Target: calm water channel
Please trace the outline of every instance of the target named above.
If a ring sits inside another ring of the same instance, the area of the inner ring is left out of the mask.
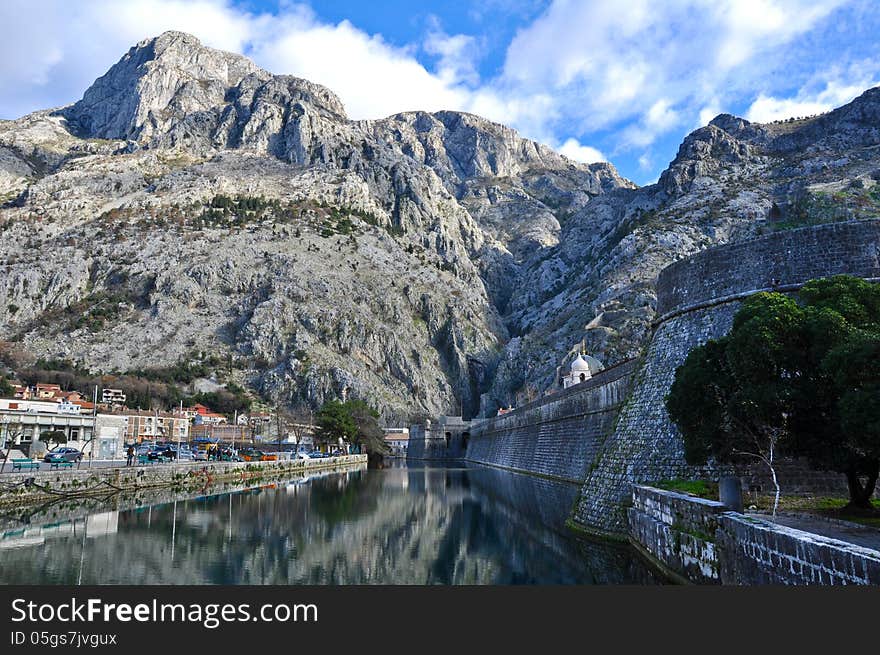
[[[0,531],[0,584],[546,584],[655,583],[656,577],[629,549],[575,539],[563,526],[578,491],[576,487],[483,467],[418,468],[401,466],[379,470],[352,470],[284,481],[267,486],[213,495],[105,500],[91,507],[45,509],[22,516],[5,516]]]

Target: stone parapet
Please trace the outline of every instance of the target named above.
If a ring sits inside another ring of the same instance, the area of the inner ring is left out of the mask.
[[[578,483],[583,482],[588,465],[595,457],[611,430],[618,410],[628,395],[633,375],[639,366],[637,360],[630,360],[596,375],[590,380],[528,404],[508,413],[472,425],[466,458],[470,461]]]
[[[814,584],[832,585],[837,584],[880,585],[880,551],[784,526],[752,516],[730,511],[720,502],[635,484],[632,488],[632,506],[628,509],[630,541],[672,580],[702,584],[746,585],[765,584],[807,585]]]

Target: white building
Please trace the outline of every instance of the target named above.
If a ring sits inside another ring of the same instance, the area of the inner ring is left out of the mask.
[[[407,452],[409,441],[409,428],[385,428],[385,433],[384,438],[386,442],[390,447],[393,455],[405,457]]]
[[[568,374],[562,377],[562,386],[566,389],[574,385],[587,381],[604,368],[599,360],[584,354],[579,354],[571,363]]]
[[[40,439],[40,435],[47,432],[63,434],[59,440],[63,443],[75,442],[81,443],[91,439],[94,431],[95,416],[91,414],[82,414],[78,405],[50,400],[24,400],[2,398],[0,402],[0,447],[28,445],[33,441]],[[57,437],[52,440],[57,443]]]
[[[124,405],[126,401],[126,396],[121,389],[104,388],[102,391],[102,402],[109,405]]]

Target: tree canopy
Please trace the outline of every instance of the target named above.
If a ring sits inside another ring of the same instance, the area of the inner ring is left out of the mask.
[[[368,453],[383,454],[388,454],[390,450],[384,440],[384,432],[378,423],[379,413],[362,400],[350,400],[343,403],[337,400],[333,400],[325,403],[316,414],[317,431],[316,435],[319,441],[325,443],[336,443],[341,439],[363,447]]]
[[[807,458],[814,467],[844,473],[849,483],[851,507],[869,508],[880,464],[880,285],[844,275],[807,282],[796,298],[777,293],[759,293],[746,300],[735,317],[730,334],[693,349],[677,373],[666,402],[669,415],[683,433],[687,461],[693,464],[704,463],[710,458],[723,464],[757,458],[770,463],[780,450]]]

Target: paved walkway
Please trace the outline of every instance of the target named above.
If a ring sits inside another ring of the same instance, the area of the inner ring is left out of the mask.
[[[753,516],[785,526],[843,541],[880,551],[880,529],[850,522],[816,516],[796,515],[784,513],[779,514],[774,518],[767,514],[754,513]]]

